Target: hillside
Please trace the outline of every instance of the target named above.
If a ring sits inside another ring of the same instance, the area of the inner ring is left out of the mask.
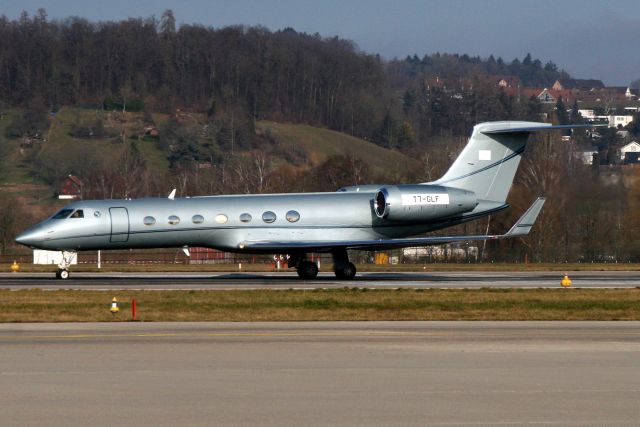
[[[149,125],[163,130],[170,117],[166,114],[125,113],[75,107],[64,107],[49,117],[49,128],[38,138],[6,136],[6,128],[15,118],[24,114],[24,110],[18,109],[5,110],[0,123],[0,186],[5,191],[18,196],[30,205],[39,204],[44,209],[60,203],[54,197],[60,180],[70,174],[75,174],[85,180],[99,171],[118,171],[128,146],[134,141],[142,161],[150,177],[165,177],[169,181],[173,180],[168,157],[172,154],[162,144],[141,136],[140,130]],[[418,168],[418,162],[402,153],[380,147],[370,142],[331,130],[307,125],[261,121],[256,123],[252,146],[237,150],[233,156],[223,150],[222,155],[228,158],[250,157],[256,149],[266,153],[272,170],[287,165],[301,173],[320,166],[328,159],[343,156],[352,158],[368,166],[372,176],[393,176]],[[203,134],[207,119],[205,114],[188,113],[188,120],[184,119],[184,125],[193,136],[191,143],[199,149],[215,142],[215,138]],[[102,129],[98,135],[77,136],[78,128],[86,125],[89,129],[96,120],[101,120]],[[162,130],[159,139],[163,139]]]
[[[402,170],[417,168],[417,161],[397,151],[390,150],[356,137],[328,129],[301,124],[280,123],[269,121],[256,122],[256,134],[267,136],[275,141],[279,148],[294,153],[300,158],[307,160],[312,166],[316,166],[333,156],[351,156],[362,161],[376,172],[383,173],[391,168]]]

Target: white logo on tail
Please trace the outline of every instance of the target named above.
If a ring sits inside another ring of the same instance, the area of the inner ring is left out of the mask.
[[[490,161],[491,159],[491,151],[489,150],[479,150],[479,160],[482,161]]]

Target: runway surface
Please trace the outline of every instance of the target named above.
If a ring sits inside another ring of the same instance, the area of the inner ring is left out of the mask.
[[[248,426],[377,426],[640,426],[640,322],[316,322],[312,323],[246,323],[150,324],[140,323],[0,325],[0,396],[3,426],[68,425],[119,426]]]
[[[430,272],[361,273],[352,281],[337,280],[332,273],[321,273],[316,280],[301,281],[294,272],[262,273],[73,273],[68,280],[56,280],[53,273],[0,273],[0,289],[26,289],[30,288],[49,289],[125,289],[130,290],[141,289],[158,290],[181,289],[189,290],[206,289],[293,289],[362,287],[377,288],[479,288],[483,287],[502,288],[558,288],[563,272]],[[640,272],[610,271],[595,271],[593,272],[568,272],[573,282],[572,287],[585,288],[627,288],[640,287]]]

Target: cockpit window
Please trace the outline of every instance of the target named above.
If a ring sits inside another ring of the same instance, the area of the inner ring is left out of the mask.
[[[77,210],[69,217],[72,218],[84,218],[83,210]]]
[[[53,216],[52,219],[64,219],[68,217],[73,211],[73,209],[64,209],[60,211]]]

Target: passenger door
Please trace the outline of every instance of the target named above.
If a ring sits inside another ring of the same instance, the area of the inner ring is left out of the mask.
[[[127,242],[129,235],[129,218],[127,209],[123,207],[117,207],[115,208],[111,208],[109,209],[111,221],[111,229],[110,242]]]

